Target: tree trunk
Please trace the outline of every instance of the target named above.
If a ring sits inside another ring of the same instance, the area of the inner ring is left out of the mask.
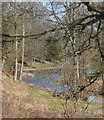
[[[73,55],[73,59],[74,73],[74,91],[76,94],[77,90],[77,81],[79,78],[79,63],[78,56],[76,50],[76,46],[77,48],[76,44],[76,40],[77,36],[76,38],[75,28],[72,28],[70,31],[70,38],[72,46]],[[75,12],[73,8],[70,13],[71,15],[71,22],[74,22],[75,18]]]
[[[20,71],[20,80],[22,80],[23,69],[24,65],[24,43],[25,39],[23,37],[22,46],[22,63]]]
[[[17,67],[18,62],[18,58],[17,54],[18,56],[17,50],[18,52],[18,42],[16,37],[16,53],[15,66],[15,74],[14,79],[16,82],[17,78],[17,71],[18,67],[17,69],[18,65]]]
[[[5,63],[5,59],[4,59],[0,61],[1,65],[1,72],[3,69],[3,67]]]
[[[81,56],[77,55],[77,76],[79,80],[80,78],[80,70],[79,68],[80,64],[80,57]]]
[[[25,38],[23,38],[22,43],[22,63],[20,71],[20,80],[22,80],[23,69],[24,65],[24,46]],[[24,14],[23,16],[23,37],[25,35],[25,31],[24,20]],[[23,9],[24,7],[24,2],[23,4]]]
[[[15,47],[16,52],[15,65],[15,72],[14,79],[16,82],[17,78],[17,69],[18,65],[17,67],[18,59],[18,43],[17,38],[16,36],[16,40]],[[17,29],[16,19],[17,21],[16,8],[16,3],[14,3],[15,5],[15,35],[17,32],[16,28]]]
[[[76,42],[74,37],[69,38],[72,39],[73,43],[72,44],[73,58],[73,62],[74,70],[74,90],[76,93],[77,89],[77,80],[79,76],[78,66],[79,67],[77,60],[78,62],[77,58],[76,47]]]

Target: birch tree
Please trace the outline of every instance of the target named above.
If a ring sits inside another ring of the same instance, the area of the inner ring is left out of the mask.
[[[22,61],[20,73],[20,80],[22,80],[23,69],[24,65],[24,48],[25,38],[23,37],[22,44]],[[24,18],[25,14],[23,16],[23,35],[24,37],[25,35],[25,22]],[[23,3],[23,11],[24,9],[24,1]]]
[[[16,36],[15,43],[15,49],[16,53],[15,64],[15,72],[14,79],[16,82],[17,78],[17,74],[18,68],[17,69],[18,61],[18,43],[17,38]],[[17,34],[17,24],[16,23],[17,19],[16,6],[16,2],[14,2],[15,15],[15,34]]]

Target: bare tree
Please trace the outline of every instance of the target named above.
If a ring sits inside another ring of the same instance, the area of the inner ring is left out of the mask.
[[[20,73],[20,80],[22,80],[22,76],[24,64],[24,48],[25,38],[23,38],[22,43],[22,61]],[[23,36],[25,36],[25,27],[24,14],[23,17]],[[24,1],[23,3],[23,10],[24,8]]]
[[[16,54],[15,63],[15,72],[14,79],[16,82],[17,78],[17,70],[18,58],[18,43],[17,38],[16,36],[15,47]],[[16,2],[14,3],[15,15],[15,34],[17,34],[17,26],[16,22],[17,20],[16,7]]]

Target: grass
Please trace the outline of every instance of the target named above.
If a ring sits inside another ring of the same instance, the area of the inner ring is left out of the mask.
[[[46,61],[40,62],[35,62],[35,60],[32,64],[32,68],[48,68],[53,67],[57,67],[59,64],[54,63]],[[31,68],[29,65],[26,67],[24,68]]]
[[[3,111],[3,117],[6,118],[6,117],[9,118],[29,118],[49,118],[51,117],[56,118],[60,118],[64,117],[64,111],[63,107],[65,107],[65,100],[64,100],[61,98],[54,97],[52,96],[53,92],[51,91],[49,91],[41,87],[35,87],[31,86],[26,83],[22,81],[18,81],[14,82],[12,79],[12,77],[7,77],[4,73],[3,75]],[[83,112],[83,107],[86,107],[86,102],[80,101],[78,103],[77,110],[80,116],[80,111],[82,114]],[[101,107],[101,104],[99,103],[91,103],[88,108],[88,112],[89,111],[93,108]],[[69,111],[75,107],[73,105],[75,101],[73,100],[68,100],[68,103],[67,108]],[[98,117],[100,113],[101,113],[100,110],[98,115]],[[73,112],[72,111],[74,117],[74,110]],[[95,113],[92,115],[96,115],[96,113]],[[78,117],[83,117],[81,116]]]
[[[45,89],[40,87],[32,87],[26,83],[22,81],[17,81],[15,82],[9,78],[9,80],[4,74],[4,78],[6,77],[6,78],[5,82],[3,79],[3,117],[7,116],[9,118],[17,116],[18,117],[38,117],[39,114],[39,117],[45,117],[45,116],[49,117],[48,114],[50,115],[51,112],[51,115],[55,117],[55,116],[59,117],[62,113],[58,113],[55,111],[57,111],[62,107],[57,99],[57,98],[52,97],[52,94]],[[14,111],[14,107],[15,105],[15,111]],[[5,110],[9,109],[8,110],[8,111]],[[54,108],[56,109],[53,109]],[[44,110],[41,110],[42,109]],[[49,112],[50,110],[50,113]],[[34,113],[36,114],[33,114]]]
[[[42,68],[55,67],[56,65],[57,64],[49,63],[35,63],[37,62],[33,63],[32,68]]]
[[[34,89],[28,88],[29,95],[30,94],[34,97],[41,100],[38,100],[41,101],[42,100],[43,102],[44,100],[45,104],[46,102],[49,107],[57,107],[59,110],[61,107],[61,105],[58,99],[57,98],[53,98],[52,95],[52,91],[47,92],[47,91],[40,87],[41,88],[37,87],[39,88],[38,91],[35,87],[36,91],[35,93],[33,90]],[[43,89],[43,90],[42,91],[42,89]]]

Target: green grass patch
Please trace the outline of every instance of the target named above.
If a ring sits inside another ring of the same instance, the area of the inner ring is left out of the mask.
[[[55,67],[57,65],[55,64],[49,64],[43,63],[45,64],[41,63],[39,64],[33,64],[32,68],[42,68]]]

